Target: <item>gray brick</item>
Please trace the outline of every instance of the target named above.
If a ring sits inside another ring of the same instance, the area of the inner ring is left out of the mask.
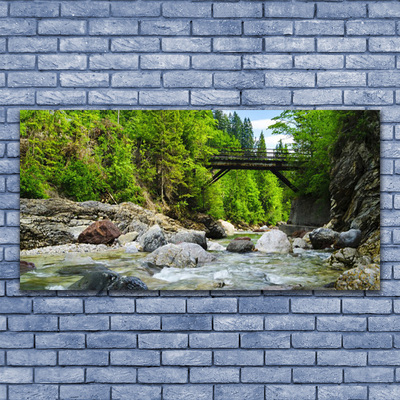
[[[372,90],[367,89],[363,90],[344,90],[344,100],[345,104],[350,105],[388,105],[393,104],[393,92],[390,90]]]
[[[192,348],[239,348],[239,333],[218,333],[212,332],[210,333],[194,333],[189,335],[189,346]]]
[[[119,104],[130,105],[136,105],[138,101],[138,96],[137,92],[133,91],[123,90],[113,90],[109,89],[107,90],[106,89],[102,90],[90,91],[88,100],[89,104],[113,104],[117,105]]]
[[[216,88],[224,88],[228,89],[233,88],[239,89],[248,88],[260,88],[264,86],[264,77],[262,72],[236,72],[216,73],[214,76],[214,84]]]
[[[239,298],[239,312],[242,313],[285,313],[289,311],[289,299],[276,297],[272,298],[258,297],[253,298]]]
[[[264,364],[264,354],[262,350],[219,350],[214,352],[214,365],[236,366],[245,365],[255,366]]]
[[[378,38],[370,38],[369,41],[369,50],[372,52],[397,52],[400,45],[400,38],[396,38],[388,37],[382,38],[376,37]]]
[[[368,361],[369,365],[392,365],[396,366],[400,365],[400,351],[391,349],[392,350],[373,350],[368,352]]]
[[[314,4],[310,3],[300,3],[296,4],[279,2],[267,2],[264,7],[264,16],[270,18],[287,18],[285,19],[294,18],[314,18]]]
[[[357,53],[361,53],[366,51],[366,39],[362,38],[317,38],[317,52],[324,52],[345,53],[352,52]]]
[[[169,52],[178,52],[176,53],[182,52],[182,49],[185,49],[186,52],[211,52],[211,39],[207,38],[162,38],[162,51]]]
[[[292,346],[295,348],[341,348],[341,334],[337,333],[313,332],[309,332],[305,333],[301,332],[302,333],[292,333]]]
[[[349,19],[356,18],[361,18],[366,17],[367,12],[365,4],[355,3],[344,3],[339,6],[333,3],[317,3],[317,18]]]
[[[344,21],[332,21],[310,20],[306,20],[304,21],[295,21],[295,34],[303,36],[314,36],[318,35],[331,36],[340,36],[344,35]]]
[[[262,38],[214,38],[213,41],[213,50],[216,52],[235,52],[233,53],[242,52],[246,53],[251,52],[258,52],[262,51]]]
[[[162,352],[162,364],[165,365],[199,366],[206,366],[212,364],[212,351],[190,350],[168,350]]]
[[[193,383],[239,383],[239,368],[221,367],[205,368],[207,367],[194,367],[190,369],[190,382]]]
[[[400,4],[393,2],[384,3],[382,2],[377,2],[369,4],[369,17],[372,18],[388,18],[392,19],[400,16]]]
[[[276,316],[267,316],[265,319],[265,330],[293,330],[297,331],[308,330],[314,330],[315,326],[315,318],[316,317],[312,316],[283,315]]]
[[[110,386],[97,384],[93,385],[76,385],[60,385],[60,400],[69,400],[75,398],[85,399],[108,400],[110,391]]]
[[[29,314],[31,311],[32,304],[31,299],[27,298],[0,298],[0,312],[4,313],[6,309],[9,314]],[[4,227],[1,231],[5,231]]]
[[[101,54],[99,55],[91,55],[89,58],[89,64],[91,69],[98,70],[115,70],[134,69],[138,68],[138,55],[110,54]]]
[[[381,230],[381,243],[384,244],[391,244],[392,242],[392,232],[388,230]]]
[[[321,400],[351,400],[355,399],[366,400],[367,398],[367,392],[368,388],[365,386],[348,385],[344,385],[340,386],[336,385],[325,386],[319,385],[318,388],[318,398]]]
[[[381,71],[377,71],[375,72],[370,72],[368,76],[368,80],[369,86],[374,87],[398,87],[400,83],[400,72],[398,71],[387,71],[385,72]]]
[[[214,316],[214,330],[219,331],[230,331],[239,330],[246,331],[263,330],[263,318],[260,314],[260,316]]]
[[[16,368],[2,367],[0,370],[0,383],[6,383],[10,384],[15,383],[31,383],[33,380],[33,368]]]
[[[112,398],[116,400],[140,400],[144,399],[155,400],[161,400],[161,386],[157,386],[153,385],[150,386],[146,385],[141,385],[135,384],[134,387],[131,385],[120,385],[112,387]]]
[[[246,398],[254,400],[260,400],[264,399],[264,386],[260,385],[251,385],[241,384],[240,386],[236,385],[215,385],[215,400],[228,400],[226,399],[235,400],[241,400]]]
[[[0,332],[0,336],[1,346],[3,350],[8,348],[15,349],[28,348],[32,348],[34,344],[34,335],[31,333],[20,333]]]
[[[89,21],[89,35],[113,35],[117,36],[122,35],[134,35],[138,34],[138,22],[132,19],[123,20],[119,19],[112,19],[110,18],[106,19],[97,19],[93,19]]]
[[[136,3],[128,2],[121,2],[117,2],[111,3],[111,15],[117,17],[153,17],[160,16],[161,13],[160,8],[160,3],[156,2],[134,2]]]
[[[316,390],[315,386],[303,385],[267,385],[265,389],[266,399],[273,399],[288,400],[292,400],[295,398],[300,398],[303,400],[314,400],[316,397]],[[337,388],[336,384],[334,387]]]
[[[116,38],[111,40],[111,50],[114,52],[158,52],[160,49],[160,39],[156,38],[146,37],[139,37],[135,38]]]
[[[190,71],[165,72],[163,75],[163,79],[164,87],[174,87],[179,88],[183,87],[187,88],[198,87],[212,87],[212,73],[208,72],[204,72],[196,71],[188,70]],[[160,79],[158,74],[158,87],[160,83]]]
[[[161,36],[170,35],[188,35],[190,32],[190,21],[181,21],[177,20],[173,21],[165,20],[154,21],[144,20],[141,24],[141,35],[157,35]]]
[[[0,17],[6,17],[8,12],[8,4],[4,2],[0,4]]]
[[[242,105],[260,105],[264,104],[285,105],[289,105],[291,102],[291,92],[287,90],[261,90],[254,89],[256,90],[244,90],[242,94]]]
[[[84,365],[103,366],[108,365],[108,352],[103,350],[60,350],[59,353],[59,365]]]
[[[83,313],[83,303],[81,299],[51,298],[37,298],[33,300],[33,308],[35,313],[39,313],[51,314],[55,313],[57,314],[64,313],[62,314],[77,313]]]
[[[294,59],[295,67],[301,69],[339,69],[343,68],[344,62],[344,55],[323,55],[317,54],[319,55],[296,55]]]
[[[57,317],[53,316],[45,316],[29,315],[27,316],[9,316],[8,321],[8,327],[10,331],[56,331],[58,328],[58,321]]]
[[[43,385],[30,384],[26,385],[9,385],[9,400],[31,399],[40,400],[45,400],[58,397],[58,389],[57,385]],[[0,392],[1,395],[1,389]]]
[[[302,38],[280,37],[268,37],[264,38],[264,42],[266,51],[271,52],[282,52],[286,53],[291,52],[313,52],[315,49],[315,43],[313,38]]]
[[[109,317],[105,316],[81,315],[76,315],[72,316],[64,316],[60,317],[60,329],[65,331],[84,330],[90,331],[107,330],[109,329]]]
[[[276,72],[272,71],[265,74],[265,86],[273,88],[274,87],[286,87],[284,88],[293,87],[315,87],[315,74],[306,72]]]
[[[370,383],[379,382],[381,383],[392,382],[394,381],[394,372],[392,368],[368,367],[362,368],[346,368],[344,371],[344,378],[345,382],[357,383],[364,382]]]
[[[52,350],[29,350],[25,349],[23,350],[12,350],[7,352],[7,364],[11,366],[55,366],[57,359],[57,355],[56,351]]]
[[[317,329],[320,331],[365,331],[367,326],[367,322],[365,317],[339,316],[317,316]]]
[[[36,20],[32,19],[22,19],[13,18],[11,25],[9,19],[0,20],[0,36],[5,36],[26,35],[34,35],[36,32]]]
[[[119,298],[90,298],[85,300],[85,312],[90,314],[95,313],[133,313],[135,310],[135,299]]]
[[[104,52],[108,51],[108,39],[102,38],[93,38],[60,38],[60,51],[67,52]]]
[[[86,26],[85,21],[77,21],[66,19],[62,20],[61,18],[56,20],[40,20],[38,23],[38,33],[41,35],[82,35],[86,33]]]
[[[211,17],[211,3],[192,3],[175,1],[173,2],[167,2],[162,5],[162,13],[164,17],[181,18],[186,18],[184,17],[193,18],[204,18]]]
[[[107,368],[87,368],[86,373],[86,382],[91,383],[136,383],[136,370],[131,368],[121,368],[109,367]]]
[[[367,366],[367,353],[365,352],[354,351],[334,350],[328,350],[326,351],[318,351],[317,356],[317,364],[325,366]]]
[[[304,350],[265,350],[265,364],[278,366],[285,365],[291,366],[292,365],[314,365],[316,361],[316,354],[314,351]]]
[[[7,146],[7,157],[10,158],[19,157],[19,143],[8,143]],[[17,225],[13,225],[15,226],[19,225],[18,223]],[[11,217],[11,214],[10,215]]]
[[[139,91],[139,104],[144,105],[189,105],[189,95],[188,91],[184,90],[177,90],[173,92],[159,91]],[[169,311],[174,313],[181,312],[177,310],[173,311]],[[147,310],[142,312],[148,312]],[[168,312],[167,310],[163,312]]]
[[[55,367],[57,368],[35,368],[35,382],[42,383],[83,383],[85,379],[84,376],[84,368],[76,367],[63,368]]]
[[[18,208],[18,195],[14,194],[6,194],[2,195],[2,205],[3,209],[14,209]],[[4,228],[2,234],[7,234],[7,231],[11,236],[13,231],[15,231],[16,230],[12,228]],[[11,161],[13,160],[8,160]],[[17,161],[19,160],[14,160]]]
[[[55,52],[57,49],[57,38],[27,37],[10,37],[8,43],[8,48],[10,52],[14,52],[16,53],[21,52],[38,53]]]
[[[167,385],[163,387],[163,400],[185,400],[190,399],[203,400],[207,400],[213,397],[213,387],[208,385],[189,385],[187,384],[183,386],[181,385]]]
[[[56,348],[54,349],[63,348],[85,348],[85,335],[81,333],[57,333],[57,335],[51,334],[36,334],[36,348],[40,348],[44,349],[49,348]]]
[[[352,20],[346,22],[346,29],[347,35],[356,35],[360,36],[367,35],[395,35],[395,21],[369,20],[364,20]],[[383,5],[380,2],[379,5]]]
[[[181,316],[162,316],[162,329],[166,331],[185,331],[196,330],[200,331],[207,330],[211,330],[212,326],[212,317],[210,316],[185,315]]]
[[[368,318],[368,326],[370,331],[399,331],[400,329],[400,316],[385,316],[381,317],[372,317]],[[376,301],[378,300],[376,299],[372,299]]]
[[[0,59],[0,68],[4,70],[23,69],[27,70],[34,69],[35,63],[35,55],[3,55]]]
[[[400,386],[395,386],[391,385],[389,386],[380,385],[376,386],[372,386],[370,387],[369,398],[371,400],[379,400],[394,399],[400,396]]]
[[[237,92],[225,90],[191,90],[191,104],[196,106],[211,105],[236,105],[240,104],[240,94]]]
[[[5,75],[4,73],[0,73],[0,87],[4,87],[5,85]],[[0,116],[0,121],[3,122],[5,121],[1,119],[1,113]],[[4,114],[5,116],[5,111]]]
[[[350,334],[343,334],[343,347],[346,348],[364,349],[383,348],[392,348],[392,338],[390,334],[380,333],[364,333]]]
[[[242,368],[241,375],[241,381],[247,383],[291,383],[291,368],[280,368],[252,367],[246,367]]]
[[[82,70],[86,68],[87,64],[87,60],[85,55],[76,55],[59,54],[55,55],[38,55],[38,66],[39,70],[60,70],[77,69]]]
[[[69,2],[61,4],[61,17],[103,17],[109,15],[109,5],[105,2],[101,2],[94,1],[90,2]]]
[[[13,17],[55,17],[59,16],[59,3],[41,2],[28,3],[24,2],[14,2],[10,4],[10,16]]]
[[[340,90],[326,89],[309,89],[307,90],[298,90],[294,92],[293,99],[293,104],[298,105],[317,105],[328,104],[335,105],[342,104],[342,93]],[[299,298],[295,300],[300,300]]]
[[[188,344],[188,334],[172,333],[150,333],[148,334],[139,334],[139,348],[151,349],[186,348]]]
[[[264,332],[260,333],[258,332],[256,333],[249,333],[241,334],[241,347],[244,348],[290,348],[290,333],[268,333]]]
[[[292,299],[291,306],[292,312],[297,313],[340,313],[340,299],[329,298],[325,299],[321,298],[317,299],[295,298],[297,299]]]
[[[293,34],[293,26],[292,22],[288,21],[272,21],[269,20],[265,21],[244,21],[244,34],[247,35],[289,35]]]
[[[194,69],[211,70],[239,70],[241,67],[241,61],[240,56],[230,55],[216,55],[196,55],[192,56],[192,66]]]
[[[188,372],[187,368],[162,367],[154,368],[150,367],[145,369],[141,368],[138,369],[138,382],[143,383],[187,383],[188,379]]]
[[[193,20],[193,35],[197,35],[199,36],[203,35],[210,36],[218,36],[223,35],[232,36],[241,35],[242,31],[242,26],[241,21],[231,20]]]
[[[31,72],[10,72],[8,75],[8,86],[11,87],[57,87],[57,77],[55,73],[37,72]]]
[[[142,69],[189,69],[189,56],[185,55],[174,55],[158,54],[156,55],[142,55],[140,59],[140,64]]]
[[[132,348],[136,347],[137,338],[135,333],[128,332],[101,332],[97,333],[91,333],[87,334],[87,348]]]
[[[108,73],[87,73],[83,72],[77,73],[72,72],[70,73],[60,73],[60,82],[61,86],[66,87],[107,87],[109,84],[109,77]],[[43,76],[43,73],[39,74]]]
[[[327,72],[318,72],[317,77],[317,83],[319,87],[338,87],[342,86],[346,87],[351,86],[366,86],[366,73],[362,72],[350,72],[342,71],[338,72],[334,71]]]
[[[376,69],[380,70],[393,69],[395,68],[395,61],[394,56],[388,55],[373,55],[370,54],[366,55],[346,55],[346,69]]]
[[[148,350],[125,350],[112,350],[110,353],[110,361],[111,365],[116,365],[139,366],[156,366],[160,365],[160,354],[158,351]]]
[[[236,3],[229,4],[229,8],[223,3],[214,3],[213,14],[214,18],[224,18],[228,17],[229,18],[258,17],[262,17],[262,4],[254,3]]]
[[[111,328],[114,330],[159,330],[161,325],[160,318],[159,316],[130,315],[120,315],[116,316],[111,316]]]
[[[194,299],[192,298],[187,300],[187,306],[188,312],[193,313],[233,313],[237,311],[237,300],[234,298],[202,298]]]
[[[72,91],[65,90],[60,91],[42,91],[37,93],[37,104],[44,105],[67,105],[86,104],[86,92],[82,90],[83,91],[79,91],[71,90]]]
[[[318,368],[293,368],[293,382],[296,383],[342,383],[342,369],[338,368],[329,368],[329,367],[317,369]]]
[[[345,314],[351,313],[356,314],[390,314],[392,310],[392,304],[391,300],[377,299],[342,299],[342,309]]]

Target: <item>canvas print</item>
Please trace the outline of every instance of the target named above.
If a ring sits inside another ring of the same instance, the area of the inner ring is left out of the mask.
[[[20,284],[21,290],[143,291],[149,290],[378,290],[380,286],[380,133],[379,112],[371,110],[24,110],[20,116]]]

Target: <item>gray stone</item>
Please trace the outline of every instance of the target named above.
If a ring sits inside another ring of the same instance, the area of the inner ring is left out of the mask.
[[[199,245],[205,250],[207,250],[207,242],[205,232],[192,230],[186,230],[184,231],[180,231],[174,234],[169,237],[169,243],[177,244],[185,242],[186,243],[194,243]]]
[[[196,260],[190,256],[189,252],[182,247],[174,244],[167,244],[159,248],[145,258],[144,263],[150,267],[157,267],[161,268],[165,267],[184,268],[191,268],[196,267]]]
[[[309,235],[309,237],[312,245],[314,249],[323,249],[331,247],[335,242],[338,238],[339,234],[331,229],[325,228],[320,228],[313,230]]]
[[[218,258],[204,250],[204,248],[197,244],[193,243],[189,243],[183,242],[184,243],[179,243],[178,246],[179,246],[188,252],[191,258],[195,259],[196,263],[202,263],[215,261]]]
[[[139,235],[139,233],[135,231],[131,232],[129,232],[123,235],[122,235],[118,238],[118,242],[121,246],[125,246],[128,243],[135,241]]]
[[[253,242],[250,240],[241,240],[235,239],[229,243],[226,250],[230,252],[242,253],[249,252],[253,251],[255,247]]]
[[[255,248],[259,251],[266,253],[288,253],[290,250],[290,243],[286,234],[280,230],[274,229],[267,232],[265,232],[257,242]]]
[[[349,247],[356,248],[360,245],[362,236],[361,230],[357,229],[350,229],[349,231],[340,233],[338,239],[335,244],[335,248],[342,248]]]
[[[140,239],[140,244],[143,248],[144,253],[145,252],[152,252],[162,246],[166,245],[167,243],[166,239],[165,238],[163,230],[161,229],[159,225],[153,225]]]

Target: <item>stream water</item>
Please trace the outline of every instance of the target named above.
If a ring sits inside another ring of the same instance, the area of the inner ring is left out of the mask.
[[[246,253],[212,252],[217,256],[217,260],[196,268],[165,268],[151,276],[147,268],[143,267],[142,263],[147,254],[142,253],[129,254],[120,249],[104,252],[92,253],[80,253],[68,254],[46,255],[22,256],[23,260],[35,263],[36,270],[21,275],[21,290],[65,290],[73,283],[81,279],[81,275],[65,275],[61,273],[68,267],[89,268],[102,265],[125,276],[136,276],[146,283],[150,290],[209,290],[213,289],[232,290],[268,290],[278,286],[302,288],[321,288],[325,285],[336,280],[341,272],[326,267],[323,262],[331,253],[323,251],[305,250],[295,254],[267,254],[259,252]],[[255,244],[261,234],[243,232],[225,239],[216,241],[225,246],[236,236],[250,236]]]

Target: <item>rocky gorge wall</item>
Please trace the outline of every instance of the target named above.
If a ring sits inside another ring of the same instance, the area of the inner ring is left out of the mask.
[[[241,0],[233,2],[219,1],[53,1],[2,1],[0,9],[0,398],[9,400],[34,399],[135,399],[176,400],[189,398],[222,400],[263,399],[344,399],[383,400],[400,398],[398,369],[400,317],[400,123],[398,59],[400,7],[398,1],[265,1]],[[133,296],[117,292],[101,295],[91,292],[68,291],[20,292],[19,288],[19,109],[59,108],[262,108],[372,108],[381,110],[381,209],[381,291],[325,292],[250,291],[152,292]]]

